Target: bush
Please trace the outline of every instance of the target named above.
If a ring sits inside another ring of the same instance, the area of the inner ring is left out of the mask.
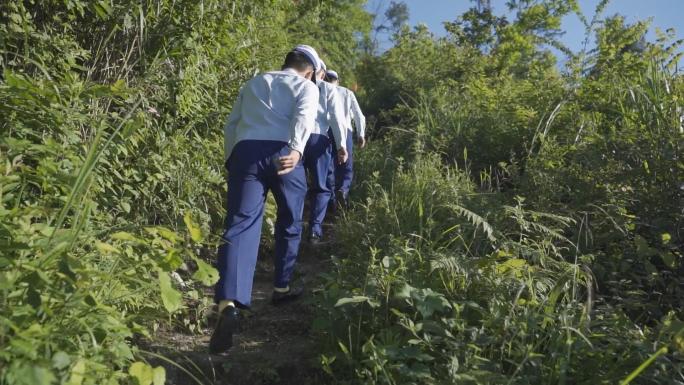
[[[240,85],[260,70],[278,69],[284,54],[305,36],[307,44],[318,28],[305,21],[314,16],[343,42],[328,63],[354,62],[354,35],[367,29],[367,16],[359,1],[329,4],[295,4],[289,1],[116,1],[51,0],[1,2],[0,7],[0,303],[0,384],[163,384],[165,370],[149,366],[137,344],[162,325],[200,331],[211,300],[203,296],[203,287],[215,283],[218,274],[200,254],[215,247],[217,237],[206,236],[222,226],[224,195],[222,125]],[[326,23],[334,17],[348,21],[343,24]]]
[[[581,254],[576,245],[565,236],[577,223],[568,217],[531,210],[521,196],[510,201],[496,194],[478,192],[465,171],[441,165],[439,157],[429,156],[409,165],[402,165],[387,184],[378,183],[379,173],[365,185],[366,196],[336,229],[339,243],[345,246],[335,259],[332,271],[324,275],[325,287],[318,296],[319,315],[314,324],[322,337],[324,369],[339,382],[404,384],[475,383],[614,383],[622,379],[652,354],[654,344],[673,342],[683,326],[674,313],[665,314],[661,325],[639,327],[622,309],[622,305],[596,295],[596,278],[590,269],[595,256]],[[671,362],[660,362],[651,369],[649,379],[673,378],[682,365],[676,352]]]
[[[340,253],[320,295],[318,324],[324,348],[320,359],[329,374],[340,383],[434,384],[463,383],[493,384],[610,383],[677,384],[682,382],[682,258],[684,239],[679,150],[682,146],[681,75],[672,70],[681,55],[673,54],[681,42],[671,42],[666,34],[654,43],[645,43],[646,22],[626,25],[621,17],[587,20],[587,36],[596,32],[598,48],[593,52],[571,53],[565,73],[558,72],[547,45],[558,47],[559,18],[577,4],[550,0],[542,2],[510,2],[517,16],[511,21],[474,8],[447,27],[448,37],[436,39],[423,27],[397,34],[394,47],[363,65],[381,69],[382,75],[361,77],[364,96],[382,128],[376,131],[376,143],[369,151],[359,151],[358,168],[362,187],[357,189],[355,210],[346,212],[338,231]]]

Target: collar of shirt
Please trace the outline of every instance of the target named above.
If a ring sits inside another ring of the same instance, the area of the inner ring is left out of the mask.
[[[289,73],[289,74],[298,75],[297,71],[293,70],[295,69],[289,68],[285,68],[287,69],[282,70],[282,72]]]

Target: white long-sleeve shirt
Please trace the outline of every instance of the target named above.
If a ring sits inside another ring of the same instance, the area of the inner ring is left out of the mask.
[[[319,102],[319,90],[313,82],[298,75],[292,68],[281,71],[268,72],[257,76],[246,82],[240,92],[224,127],[224,139],[225,159],[229,158],[235,145],[242,140],[270,140],[287,142],[290,148],[303,154],[305,146],[311,133],[315,128]]]
[[[341,86],[337,86],[337,89],[343,102],[344,123],[350,130],[352,129],[351,124],[353,118],[354,126],[356,127],[357,135],[363,139],[365,136],[365,127],[366,121],[354,93],[350,90]]]
[[[320,92],[318,110],[315,127],[312,133],[326,136],[330,127],[336,144],[338,149],[342,148],[346,148],[347,127],[344,123],[344,106],[343,101],[340,96],[334,85],[323,81],[319,81],[318,86]]]

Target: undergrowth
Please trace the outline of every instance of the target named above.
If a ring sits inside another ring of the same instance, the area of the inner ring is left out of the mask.
[[[607,1],[600,2],[591,21],[581,13],[576,1],[552,1],[508,3],[513,16],[498,16],[485,7],[474,8],[447,25],[447,37],[437,38],[424,27],[399,32],[392,48],[361,66],[361,95],[374,116],[376,140],[368,150],[356,152],[358,175],[354,209],[344,213],[336,231],[339,250],[318,299],[319,315],[316,324],[322,343],[321,363],[334,382],[346,384],[684,384],[683,260],[684,234],[682,182],[682,75],[676,70],[680,43],[671,32],[660,34],[655,42],[646,42],[647,22],[628,24],[622,16],[602,17]],[[586,25],[587,41],[596,36],[596,49],[572,53],[557,40],[562,16],[575,13]],[[569,56],[562,73],[547,46],[553,46]]]

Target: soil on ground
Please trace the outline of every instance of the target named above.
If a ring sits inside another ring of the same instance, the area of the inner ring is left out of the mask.
[[[154,365],[163,365],[166,370],[166,384],[177,385],[301,385],[325,383],[324,376],[318,364],[316,342],[311,332],[313,318],[312,293],[318,289],[318,275],[329,266],[330,245],[326,243],[313,247],[303,240],[296,268],[294,284],[301,284],[306,288],[302,298],[290,303],[275,306],[271,304],[273,265],[269,255],[260,255],[255,274],[251,310],[241,312],[241,331],[233,337],[233,346],[227,354],[220,356],[208,354],[208,344],[215,322],[215,312],[206,323],[207,328],[200,334],[171,330],[157,332],[149,349],[167,358],[151,360]],[[208,291],[207,296],[213,295]]]

